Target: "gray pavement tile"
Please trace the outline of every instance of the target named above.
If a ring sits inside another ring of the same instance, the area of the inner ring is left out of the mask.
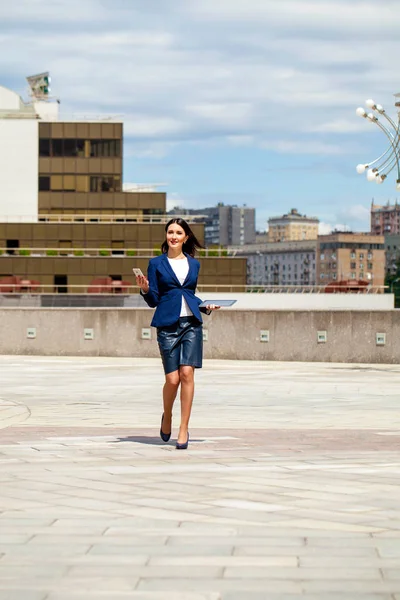
[[[24,544],[28,542],[31,538],[32,536],[30,535],[18,534],[19,533],[14,534],[10,533],[4,534],[0,531],[0,549],[3,545],[16,544]]]
[[[303,581],[302,587],[306,595],[310,593],[317,594],[341,593],[352,594],[356,600],[360,599],[364,600],[364,595],[369,594],[393,594],[399,592],[400,588],[395,581],[371,580],[366,581],[357,579],[351,580],[339,580],[333,581],[334,580],[321,581]]]
[[[34,545],[29,544],[21,545],[15,545],[3,546],[4,555],[3,559],[0,563],[7,562],[9,557],[20,560],[21,562],[31,557],[35,561],[53,557],[64,560],[70,557],[83,555],[87,553],[91,547],[89,544],[65,544],[65,539],[62,542],[54,545]]]
[[[320,580],[325,581],[338,579],[343,580],[363,579],[364,580],[381,580],[381,575],[379,569],[350,567],[352,568],[341,568],[337,567],[333,568],[315,567],[294,568],[276,567],[273,569],[266,567],[238,567],[233,568],[229,567],[224,570],[224,577],[229,578],[252,579],[261,578],[303,580]]]
[[[256,545],[252,546],[242,546],[234,547],[233,555],[242,556],[296,556],[300,558],[304,557],[311,558],[315,556],[332,557],[333,560],[338,557],[369,557],[373,558],[378,556],[375,548],[352,547],[348,548],[338,546],[336,547],[317,547],[313,548],[308,546],[301,547],[293,546],[265,545]]]
[[[326,593],[322,592],[315,594],[302,594],[304,593],[296,594],[268,594],[268,598],[266,599],[264,592],[246,592],[246,600],[356,600],[358,598],[362,598],[362,600],[393,600],[393,596],[389,594],[362,594],[362,596],[358,595],[343,593],[338,594],[334,593]],[[222,600],[243,600],[243,592],[231,591],[233,592],[227,592],[222,595]]]
[[[269,567],[273,566],[284,567],[298,567],[298,560],[296,556],[263,556],[259,557],[249,556],[217,556],[213,555],[209,556],[200,555],[196,556],[191,556],[186,553],[182,556],[174,556],[152,557],[149,561],[149,566],[165,566],[169,565],[174,566],[182,565],[187,566],[208,566],[235,567],[249,566],[262,567]]]
[[[31,415],[23,424],[13,423],[0,431],[0,600],[12,593],[11,600],[70,600],[90,597],[187,600],[296,600],[393,600],[400,595],[400,509],[398,437],[393,418],[398,408],[400,366],[392,366],[390,372],[372,365],[361,374],[351,365],[213,361],[199,375],[192,423],[193,441],[187,453],[177,453],[172,444],[164,446],[158,442],[162,377],[159,361],[137,359],[2,357],[2,392],[11,402],[23,399]],[[132,391],[140,388],[152,401],[145,404]],[[54,395],[55,385],[62,376],[64,384]],[[71,402],[78,392],[84,402]],[[93,411],[93,390],[97,407]]]
[[[168,546],[158,545],[149,546],[139,545],[111,545],[107,544],[94,544],[87,555],[107,555],[111,556],[122,555],[141,555],[145,554],[151,556],[168,556],[176,554],[177,550]],[[233,547],[229,545],[223,545],[213,544],[211,538],[208,545],[201,545],[185,546],[184,553],[193,556],[230,556],[233,552]]]
[[[47,532],[33,536],[30,540],[27,546],[58,545],[65,543],[69,545],[74,544],[105,545],[112,547],[117,546],[130,546],[134,545],[159,546],[165,546],[168,539],[168,536],[148,535],[141,536],[137,531],[130,536],[126,535],[112,536],[108,537],[99,535],[85,535],[71,534],[67,532],[58,531],[60,532],[49,533]]]
[[[227,579],[223,580],[187,578],[189,579],[141,579],[136,590],[151,591],[158,591],[162,590],[165,593],[181,591],[209,591],[218,592],[223,596],[225,592],[229,592],[235,590],[237,592],[241,591],[244,596],[253,591],[261,592],[265,595],[271,593],[291,593],[302,594],[302,585],[300,582],[266,579],[254,580],[237,580]],[[268,596],[263,597],[268,599]]]
[[[45,592],[24,590],[0,590],[0,600],[47,600],[47,593]]]
[[[386,580],[396,580],[400,587],[400,561],[399,559],[396,569],[390,568],[383,568],[382,571],[383,578]]]
[[[137,591],[112,593],[97,591],[94,595],[89,592],[85,592],[84,594],[67,592],[67,594],[55,592],[49,594],[46,598],[46,600],[96,600],[99,598],[104,598],[107,600],[165,600],[165,592],[145,592]],[[221,600],[222,596],[218,593],[201,593],[193,591],[179,592],[174,592],[169,594],[168,597],[171,600]]]
[[[100,575],[103,577],[122,577],[120,578],[132,577],[169,579],[192,578],[218,579],[222,577],[223,573],[223,567],[203,566],[205,565],[193,566],[188,566],[183,563],[185,568],[182,570],[182,565],[178,566],[160,566],[112,565],[108,566],[104,565],[98,566],[89,564],[85,565],[73,566],[68,569],[68,578],[93,577]]]

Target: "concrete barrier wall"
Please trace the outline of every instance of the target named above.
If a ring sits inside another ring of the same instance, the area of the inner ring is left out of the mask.
[[[344,293],[340,294],[312,293],[274,293],[270,292],[266,293],[240,293],[214,292],[210,293],[203,291],[198,294],[203,300],[210,299],[210,300],[223,299],[236,299],[237,303],[234,305],[234,309],[271,310],[336,310],[340,309],[345,310],[390,310],[394,308],[394,295],[389,293],[385,294],[364,294]]]
[[[225,309],[204,318],[205,330],[209,338],[204,344],[204,358],[254,360],[389,363],[400,363],[400,311],[259,311]],[[149,329],[153,311],[145,308],[129,309],[55,309],[8,308],[0,310],[0,354],[43,355],[159,357],[155,329],[151,329],[152,340],[142,339],[142,329]],[[376,334],[386,334],[385,345],[377,345]],[[269,342],[260,341],[260,331],[269,331]],[[318,332],[326,332],[327,339],[325,343],[318,342]],[[27,329],[35,328],[36,338],[27,339]],[[93,339],[84,339],[84,329],[93,330]]]

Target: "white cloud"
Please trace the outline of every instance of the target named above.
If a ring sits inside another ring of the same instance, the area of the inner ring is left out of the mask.
[[[70,0],[20,0],[15,3],[0,3],[0,85],[12,74],[13,82],[29,74],[49,69],[52,74],[54,92],[61,97],[61,108],[69,113],[117,113],[124,117],[126,135],[147,141],[150,154],[155,143],[169,149],[178,141],[220,140],[236,146],[242,144],[283,153],[337,155],[355,148],[340,140],[340,136],[372,136],[371,131],[354,115],[355,108],[370,96],[389,107],[392,102],[393,82],[397,80],[398,67],[400,14],[393,0],[381,0],[378,10],[373,0],[346,2],[339,0],[217,0],[154,0],[148,4],[134,0]]]
[[[392,31],[396,34],[396,25],[394,15],[398,7],[397,2],[388,0],[379,2],[379,11],[376,4],[367,0],[354,0],[350,3],[339,0],[334,1],[324,0],[305,1],[291,0],[238,0],[203,0],[199,2],[187,2],[187,11],[206,21],[240,22],[249,22],[253,24],[278,26],[296,29],[301,28],[319,31],[338,31],[342,33],[346,31],[367,31],[374,32],[378,29],[385,28],[388,32]]]
[[[343,152],[343,148],[339,145],[324,143],[316,141],[281,140],[277,140],[273,141],[260,143],[260,147],[267,149],[274,149],[274,150],[282,153],[297,154],[306,154],[329,155],[341,155]]]
[[[337,223],[331,224],[323,222],[319,222],[319,235],[327,235],[331,233],[336,230],[337,231],[348,231],[351,229],[345,224],[341,223]]]
[[[365,232],[370,231],[370,209],[364,205],[358,204],[348,205],[341,209],[337,210],[335,214],[331,215],[328,215],[328,220],[322,220],[319,224],[319,231],[320,235],[324,235],[330,233],[334,230],[344,231]]]
[[[370,209],[360,204],[349,206],[338,211],[337,215],[339,219],[349,224],[351,229],[362,231],[366,231],[370,229]]]
[[[168,194],[167,199],[167,211],[172,210],[172,209],[177,207],[182,208],[186,208],[184,207],[190,208],[180,194],[172,192]]]

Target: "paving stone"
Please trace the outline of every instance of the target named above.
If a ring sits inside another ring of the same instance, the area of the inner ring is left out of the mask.
[[[354,593],[349,595],[345,594],[325,593],[322,592],[317,594],[273,594],[268,594],[268,600],[355,600],[362,597],[362,600],[393,600],[393,596],[385,594],[365,594],[355,596]],[[243,600],[243,592],[235,592],[227,592],[222,595],[222,600]],[[246,592],[246,600],[266,600],[264,592]]]
[[[295,568],[277,567],[273,569],[266,567],[244,567],[238,566],[234,568],[229,567],[224,570],[224,577],[229,578],[251,579],[268,577],[272,579],[313,580],[318,580],[327,581],[332,579],[347,580],[359,579],[368,580],[380,580],[381,576],[379,569],[357,568],[327,568],[319,567]]]
[[[163,590],[165,592],[191,591],[195,590],[199,592],[204,591],[218,591],[223,597],[225,592],[234,590],[241,591],[243,597],[252,591],[262,592],[265,598],[265,594],[281,592],[302,594],[302,586],[300,582],[286,581],[282,581],[270,579],[250,580],[227,579],[223,580],[189,578],[191,579],[141,579],[137,587],[138,590],[149,591],[158,591]]]
[[[151,556],[173,556],[179,553],[179,547],[159,546],[155,545],[149,546],[137,545],[133,546],[129,545],[117,545],[113,546],[108,544],[97,544],[90,549],[88,555],[103,555],[114,556],[119,555],[123,556],[130,555],[141,555],[145,554]],[[200,556],[230,556],[233,552],[233,547],[228,545],[213,545],[211,539],[209,545],[195,545],[191,546],[187,545],[181,555]]]
[[[26,590],[0,590],[0,600],[47,600],[47,592],[38,592]]]
[[[174,449],[179,410],[174,413],[172,442],[164,446],[158,436],[163,376],[158,359],[0,357],[3,404],[0,397],[0,600],[76,600],[93,598],[151,600],[256,600],[400,600],[400,485],[399,431],[395,426],[400,385],[400,366],[369,366],[361,372],[352,365],[211,361],[198,373],[189,449],[181,454]],[[30,417],[21,422],[9,419],[12,403],[21,405]]]
[[[84,594],[77,593],[67,594],[57,592],[49,594],[46,600],[95,600],[98,598],[104,598],[107,600],[165,600],[165,592],[143,592],[137,591],[113,593],[106,592],[104,593],[99,591],[94,594],[87,592]],[[169,595],[170,600],[222,600],[220,593],[208,593],[188,592],[188,591],[180,593],[175,591],[173,595]]]

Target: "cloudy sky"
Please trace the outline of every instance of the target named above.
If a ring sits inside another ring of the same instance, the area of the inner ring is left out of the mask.
[[[354,170],[357,163],[368,162],[385,151],[387,143],[377,127],[356,116],[355,109],[369,97],[384,105],[391,116],[396,116],[393,93],[400,92],[398,58],[400,54],[400,14],[398,0],[278,0],[17,0],[0,3],[0,83],[27,98],[25,76],[48,70],[52,77],[52,92],[61,99],[62,114],[109,114],[122,116],[125,124],[125,145],[124,182],[161,183],[168,194],[168,206],[203,207],[220,202],[256,207],[258,228],[263,231],[268,217],[296,208],[303,213],[320,218],[324,231],[340,224],[359,231],[369,228],[369,208],[373,197],[378,204],[396,199],[395,175],[391,174],[383,185],[368,182]]]

